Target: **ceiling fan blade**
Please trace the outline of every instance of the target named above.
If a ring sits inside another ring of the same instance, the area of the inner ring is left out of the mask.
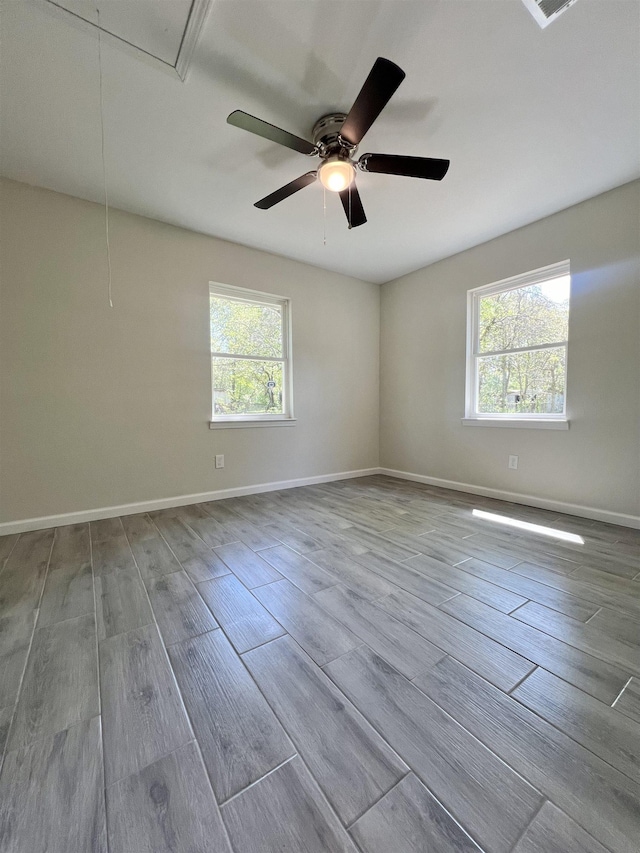
[[[316,171],[311,171],[296,179],[255,203],[254,206],[260,209],[266,210],[277,204],[307,186],[316,181],[317,175]]]
[[[374,64],[344,123],[341,128],[340,134],[343,139],[353,145],[358,145],[406,76],[404,71],[394,63],[387,59],[379,57]]]
[[[240,110],[236,110],[228,116],[227,123],[294,150],[307,155],[314,155],[318,153],[316,146],[306,140]]]
[[[428,179],[438,181],[443,179],[447,172],[450,164],[450,160],[397,155],[377,154],[365,154],[358,160],[358,165],[363,171],[370,172]]]
[[[349,187],[339,193],[340,197],[349,225],[349,229],[365,224],[367,220],[358,190],[354,181]]]

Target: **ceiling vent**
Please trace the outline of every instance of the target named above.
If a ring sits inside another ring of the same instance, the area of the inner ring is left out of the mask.
[[[577,1],[575,0],[522,0],[542,29],[546,27]]]

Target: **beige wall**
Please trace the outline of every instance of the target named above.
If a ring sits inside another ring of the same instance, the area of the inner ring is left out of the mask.
[[[640,182],[634,182],[383,286],[381,317],[381,465],[387,468],[633,515],[640,516]],[[571,262],[572,286],[568,365],[568,413],[571,423],[569,432],[463,426],[465,390],[466,290],[568,258]],[[508,454],[519,455],[518,471],[507,469]]]
[[[114,309],[108,308],[103,210],[99,205],[5,180],[0,185],[1,224],[0,415],[0,522],[373,467],[378,464],[379,360],[379,287],[329,272],[118,211],[110,211]],[[292,297],[295,413],[299,421],[295,427],[209,430],[211,398],[208,329],[208,282],[212,280]],[[214,470],[214,455],[225,454],[225,470]]]
[[[390,469],[636,516],[640,515],[640,182],[635,182],[383,286],[380,317],[380,287],[118,211],[111,211],[114,310],[108,308],[103,213],[101,206],[13,182],[0,182],[0,522],[23,519],[382,466]],[[467,289],[567,258],[573,266],[568,381],[569,432],[463,427]],[[209,430],[208,284],[210,279],[292,297],[296,427]],[[215,471],[214,454],[225,453],[226,469]],[[519,470],[507,469],[508,454],[519,455]]]

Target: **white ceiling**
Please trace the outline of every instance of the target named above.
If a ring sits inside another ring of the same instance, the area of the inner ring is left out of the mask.
[[[186,84],[158,64],[103,40],[106,159],[110,201],[113,206],[376,282],[386,281],[640,177],[640,3],[636,0],[581,0],[544,31],[517,0],[215,0],[195,51]],[[64,13],[49,14],[37,0],[2,0],[1,172],[9,177],[96,201],[103,200],[100,142],[97,43],[95,29],[74,25]],[[442,183],[371,174],[357,178],[369,223],[349,232],[338,198],[327,197],[326,247],[323,243],[322,190],[312,185],[269,211],[254,209],[253,202],[310,169],[310,159],[225,124],[227,114],[239,108],[308,138],[315,119],[332,110],[349,108],[377,55],[394,60],[408,73],[405,81],[360,146],[360,153],[370,151],[451,158],[451,168]],[[155,0],[146,7],[161,6],[174,0]],[[134,7],[140,0],[116,0]]]

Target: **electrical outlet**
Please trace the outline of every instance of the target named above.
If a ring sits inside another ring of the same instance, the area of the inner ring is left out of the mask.
[[[511,469],[517,469],[518,467],[518,458],[520,458],[516,455],[510,455],[508,461],[508,468]]]
[[[220,454],[215,456],[215,465],[216,469],[219,469],[224,468],[224,454]]]

